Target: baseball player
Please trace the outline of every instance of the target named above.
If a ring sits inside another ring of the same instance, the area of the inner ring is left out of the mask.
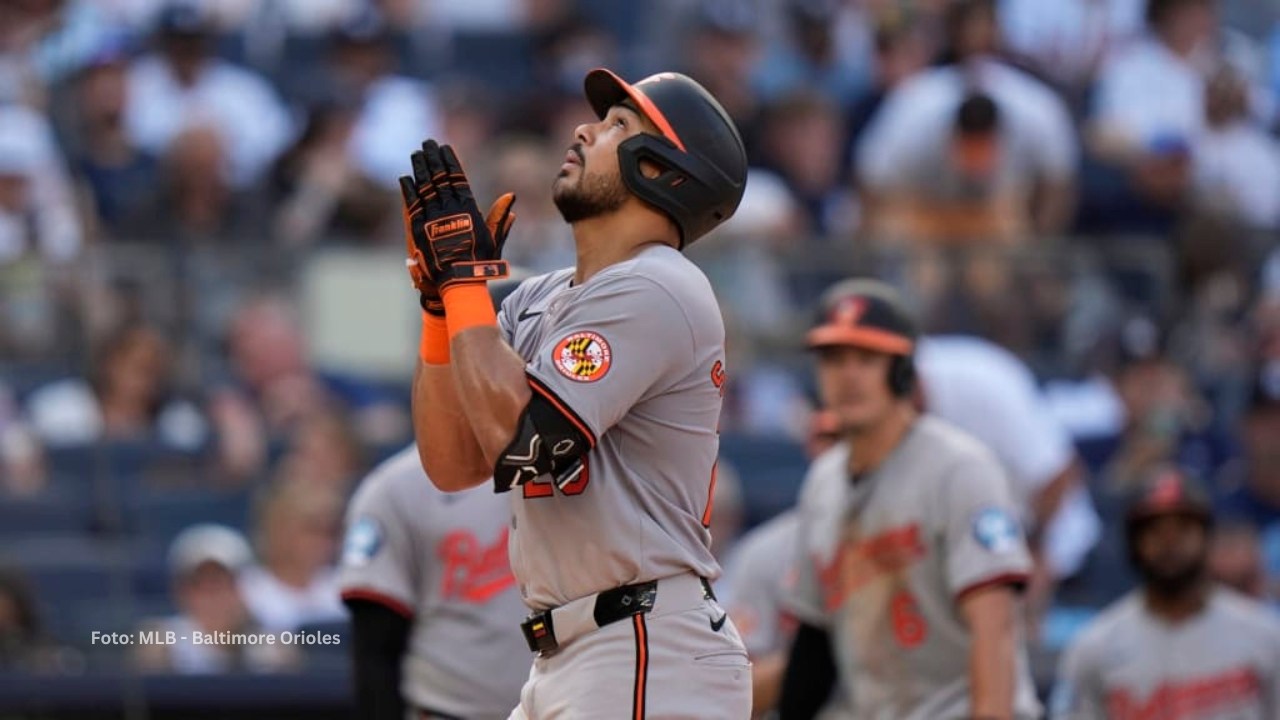
[[[340,573],[343,600],[351,613],[358,717],[367,720],[442,719],[492,720],[506,718],[529,671],[530,659],[517,625],[526,612],[510,570],[507,552],[510,510],[508,501],[483,487],[448,495],[434,488],[425,476],[415,447],[410,446],[379,466],[361,484],[349,505]],[[495,305],[518,284],[512,280],[490,284]]]
[[[1204,492],[1176,469],[1163,468],[1152,474],[1128,510],[1126,521],[1130,557],[1142,579],[1140,587],[1105,610],[1070,646],[1062,661],[1051,704],[1052,717],[1062,720],[1269,720],[1280,717],[1280,622],[1265,606],[1227,589],[1213,585],[1208,576],[1207,563],[1213,521]]]
[[[700,85],[680,74],[661,73],[633,85],[600,68],[585,76],[585,95],[600,121],[579,126],[553,184],[553,198],[575,236],[577,266],[528,280],[505,302],[498,319],[487,302],[483,283],[506,272],[500,253],[511,221],[509,195],[481,217],[453,149],[428,141],[414,157],[415,177],[401,179],[414,240],[409,262],[427,310],[414,396],[415,429],[423,465],[435,485],[450,492],[489,482],[512,499],[511,563],[522,597],[533,612],[522,627],[536,658],[512,718],[748,718],[750,711],[750,670],[742,640],[709,589],[720,570],[710,551],[710,519],[725,368],[723,321],[707,278],[680,251],[734,214],[744,189],[747,165],[740,135],[723,109]]]
[[[785,720],[815,717],[838,681],[849,700],[852,718],[876,720],[934,720],[938,718],[1035,718],[1039,712],[1018,622],[1017,592],[1031,566],[1008,479],[994,455],[974,439],[937,418],[919,415],[911,403],[916,327],[892,289],[874,280],[840,282],[823,297],[821,321],[808,333],[808,344],[817,354],[818,383],[823,404],[838,417],[845,439],[814,462],[802,488],[799,506],[800,556],[791,606],[800,621],[783,684],[779,715]]]
[[[787,654],[798,622],[787,606],[787,598],[795,581],[796,541],[800,534],[799,513],[792,507],[752,529],[741,537],[727,566],[724,578],[726,606],[743,639],[752,663],[753,717],[764,717],[776,707],[786,666]],[[813,413],[806,443],[806,453],[812,460],[840,440],[834,415],[826,410]],[[842,718],[839,703],[831,702],[821,717]]]

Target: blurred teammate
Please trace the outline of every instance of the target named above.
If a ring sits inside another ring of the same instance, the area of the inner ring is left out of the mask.
[[[778,702],[789,649],[798,622],[787,606],[787,595],[794,587],[797,538],[800,534],[799,513],[791,507],[743,535],[726,570],[726,606],[742,636],[752,662],[753,717],[759,717],[773,710]],[[838,422],[829,411],[817,411],[812,416],[805,452],[812,461],[839,441]],[[839,710],[828,706],[829,717],[840,717]]]
[[[932,720],[939,718],[1035,718],[1039,713],[1019,626],[1017,593],[1031,566],[1008,479],[995,457],[977,441],[934,417],[920,416],[911,403],[916,326],[891,288],[873,280],[851,280],[836,285],[823,298],[821,322],[808,334],[808,345],[818,353],[818,378],[823,404],[837,416],[844,439],[814,462],[800,495],[800,562],[791,604],[800,622],[786,672],[780,706],[781,718],[814,718],[838,682],[849,697],[853,718]]]
[[[414,238],[409,264],[427,310],[414,401],[415,429],[424,466],[438,488],[454,491],[488,483],[512,496],[511,563],[523,597],[534,612],[523,626],[530,648],[539,652],[512,718],[602,717],[743,718],[750,713],[750,669],[741,639],[710,589],[720,569],[710,550],[710,524],[724,371],[724,323],[710,283],[680,251],[729,218],[740,203],[746,179],[746,156],[739,133],[719,103],[683,74],[661,73],[632,85],[603,68],[588,73],[583,89],[600,121],[579,125],[553,186],[554,202],[574,232],[577,265],[526,281],[504,304],[499,320],[488,303],[483,283],[507,272],[500,253],[510,224],[510,195],[483,217],[453,149],[428,141],[414,159],[415,177],[401,179]]]
[[[415,446],[410,446],[379,466],[362,483],[350,504],[340,574],[343,600],[352,615],[357,714],[362,720],[403,720],[409,708],[422,720],[486,720],[504,718],[517,702],[532,659],[517,626],[526,613],[508,563],[509,500],[482,487],[450,495],[436,489],[424,473]],[[513,280],[491,284],[495,306],[518,284]]]
[[[1130,556],[1142,578],[1142,586],[1104,611],[1078,638],[1065,654],[1052,703],[1053,718],[1064,720],[1271,720],[1280,716],[1280,622],[1262,605],[1210,582],[1208,557],[1213,524],[1209,503],[1202,491],[1176,470],[1166,468],[1155,472],[1132,504],[1126,520]]]

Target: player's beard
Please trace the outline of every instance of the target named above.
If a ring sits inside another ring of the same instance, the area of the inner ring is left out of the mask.
[[[629,194],[620,177],[615,176],[609,178],[588,175],[584,167],[579,169],[579,176],[577,182],[571,184],[568,178],[559,178],[553,188],[553,201],[565,221],[571,224],[614,212],[621,208],[626,201]]]
[[[1195,589],[1207,579],[1207,558],[1203,556],[1180,567],[1174,568],[1158,568],[1140,563],[1138,569],[1147,591],[1156,596],[1168,599],[1178,599]]]

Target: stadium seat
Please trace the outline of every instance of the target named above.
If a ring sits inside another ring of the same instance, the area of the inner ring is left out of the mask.
[[[26,536],[50,534],[76,534],[89,532],[94,524],[93,505],[86,495],[55,491],[50,491],[33,498],[7,498],[0,502],[0,539],[9,540]]]
[[[182,489],[178,490],[145,490],[131,495],[125,508],[126,527],[138,537],[165,546],[184,529],[198,523],[217,523],[243,530],[248,526],[252,498],[250,490],[208,490]]]

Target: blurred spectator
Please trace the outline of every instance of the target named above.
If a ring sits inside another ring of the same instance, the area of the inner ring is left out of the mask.
[[[1082,104],[1100,65],[1117,48],[1121,48],[1143,29],[1143,10],[1147,0],[1001,0],[999,4],[1000,22],[1006,47],[1015,56],[1028,62],[1038,72],[1066,91],[1074,106]]]
[[[300,659],[296,645],[220,641],[214,642],[195,642],[194,635],[217,638],[216,633],[261,633],[261,629],[248,614],[236,577],[252,563],[252,553],[247,542],[239,532],[221,525],[203,524],[187,528],[171,544],[167,558],[178,615],[144,621],[139,630],[173,634],[178,640],[172,643],[146,643],[135,646],[138,665],[142,671],[155,673],[204,674],[235,672],[275,672],[298,666]]]
[[[763,125],[763,151],[765,167],[774,170],[791,191],[798,206],[804,210],[805,222],[798,227],[790,227],[790,236],[847,236],[852,230],[851,190],[842,183],[840,157],[831,149],[845,146],[845,130],[840,113],[835,104],[816,92],[799,92],[785,97],[765,107]]]
[[[25,107],[0,103],[0,265],[30,255],[48,262],[61,263],[71,260],[81,250],[82,231],[67,178],[65,164],[49,124],[43,116]]]
[[[1280,372],[1261,372],[1241,424],[1242,457],[1224,469],[1216,485],[1219,514],[1231,521],[1246,523],[1258,530],[1266,573],[1267,595],[1273,600],[1280,601],[1280,441]]]
[[[435,97],[430,88],[420,82],[394,73],[394,51],[390,26],[375,12],[362,12],[341,26],[331,40],[331,97],[353,98],[354,119],[346,143],[348,160],[364,178],[384,188],[396,200],[399,176],[406,174],[406,154],[426,138],[438,136],[440,127]],[[393,218],[398,202],[389,206]]]
[[[1280,143],[1256,123],[1249,113],[1246,84],[1239,73],[1229,65],[1222,65],[1211,78],[1206,89],[1205,132],[1196,144],[1193,162],[1193,182],[1199,204],[1210,211],[1238,220],[1249,227],[1263,229],[1280,229]]]
[[[805,223],[788,231],[791,237],[809,235],[846,236],[853,230],[851,192],[841,181],[841,159],[834,150],[845,146],[843,121],[837,107],[820,94],[812,92],[799,92],[781,98],[764,110],[762,146],[765,165],[785,181],[797,203],[805,212]]]
[[[49,89],[74,73],[96,53],[100,45],[110,40],[118,31],[96,2],[85,0],[26,0],[22,2],[9,2],[0,7],[0,103],[18,101],[37,107],[45,107]]]
[[[312,367],[307,356],[306,335],[290,301],[280,295],[264,294],[245,300],[235,311],[228,325],[226,341],[230,385],[214,392],[210,410],[222,432],[230,432],[235,439],[236,450],[230,454],[248,463],[241,468],[246,470],[262,457],[262,444],[266,439],[286,437],[308,417],[322,412],[329,402],[338,402],[350,412],[358,436],[375,440],[385,433],[387,413],[403,414],[395,398],[356,378],[322,372]]]
[[[394,217],[385,188],[379,186],[355,169],[347,152],[354,121],[354,109],[340,104],[322,104],[312,109],[302,134],[276,165],[272,180],[278,198],[273,225],[276,239],[286,247],[296,247],[316,242],[323,238],[363,239],[386,227],[388,217]]]
[[[1221,460],[1221,448],[1205,446],[1214,442],[1203,435],[1207,429],[1207,408],[1181,365],[1170,353],[1166,334],[1149,320],[1140,317],[1127,322],[1122,330],[1119,366],[1112,381],[1115,392],[1124,410],[1121,426],[1113,430],[1108,442],[1094,444],[1090,459],[1101,471],[1114,490],[1124,492],[1131,489],[1136,479],[1155,465],[1173,462],[1203,476],[1213,474]]]
[[[1095,504],[1103,521],[1104,535],[1071,592],[1081,592],[1079,603],[1104,605],[1130,589],[1133,579],[1121,542],[1125,504],[1143,478],[1161,466],[1177,466],[1199,477],[1212,477],[1221,466],[1227,453],[1222,440],[1209,425],[1209,410],[1184,369],[1168,351],[1166,335],[1150,319],[1140,316],[1124,321],[1116,339],[1118,357],[1107,383],[1120,412],[1103,420],[1078,440],[1082,458],[1090,471],[1090,487]]]
[[[162,160],[162,183],[165,193],[161,200],[162,213],[153,221],[150,238],[165,241],[193,242],[255,239],[257,233],[248,231],[248,224],[257,220],[246,205],[252,198],[248,193],[238,193],[230,181],[224,168],[228,150],[225,137],[214,126],[192,126],[180,131]]]
[[[1029,368],[1012,353],[986,340],[973,336],[931,335],[920,341],[916,357],[921,401],[925,411],[951,422],[990,447],[1015,482],[1014,494],[1025,511],[1024,518],[1040,561],[1041,593],[1035,600],[1046,601],[1053,582],[1076,573],[1101,534],[1101,523],[1090,501],[1084,477],[1068,432],[1052,416]]]
[[[1219,525],[1215,530],[1208,560],[1209,574],[1215,581],[1235,591],[1259,601],[1267,600],[1270,590],[1267,586],[1258,530],[1248,523],[1227,521]]]
[[[513,241],[506,246],[503,258],[536,274],[574,265],[576,253],[571,232],[554,206],[551,193],[552,183],[548,181],[548,168],[555,167],[563,152],[558,146],[534,136],[510,136],[498,145],[491,164],[494,168],[493,188],[501,192],[515,192],[519,203],[519,218]]]
[[[128,103],[128,62],[121,51],[107,53],[89,65],[76,80],[73,166],[87,184],[92,196],[97,218],[113,237],[125,239],[155,222],[161,192],[158,159],[136,145],[129,137],[124,124],[125,111]]]
[[[697,4],[688,37],[681,47],[685,55],[686,73],[704,86],[721,104],[733,119],[743,138],[752,163],[759,162],[757,157],[761,100],[753,83],[753,71],[761,53],[757,36],[759,16],[752,3],[729,0],[706,0]]]
[[[302,483],[346,497],[365,469],[364,450],[345,413],[330,404],[322,409],[305,416],[291,434],[287,451],[281,461],[281,473]]]
[[[43,448],[33,432],[21,423],[0,423],[0,497],[27,497],[36,495],[46,488],[49,478],[49,474]]]
[[[0,381],[0,497],[23,497],[37,494],[43,489],[48,479],[42,447],[29,428],[19,417],[19,407],[10,389]]]
[[[37,389],[28,400],[28,411],[33,426],[43,442],[52,447],[82,445],[102,441],[156,441],[168,447],[191,451],[203,447],[210,433],[208,422],[199,408],[176,394],[173,349],[167,339],[154,327],[144,324],[127,322],[109,333],[97,344],[87,378],[58,381]]]
[[[1212,0],[1148,0],[1145,20],[1151,33],[1115,53],[1102,68],[1096,89],[1090,131],[1094,151],[1106,157],[1123,157],[1150,152],[1160,144],[1193,142],[1205,125],[1205,83],[1213,61],[1214,13]]]
[[[447,138],[460,158],[472,158],[464,169],[472,180],[473,187],[487,187],[489,180],[486,158],[492,153],[494,144],[500,142],[499,127],[507,134],[535,133],[554,142],[573,137],[572,129],[595,118],[577,90],[572,95],[572,104],[568,104],[568,95],[552,92],[546,97],[530,98],[528,114],[521,113],[519,117],[500,116],[500,99],[494,91],[477,83],[456,79],[442,82],[437,93],[439,100],[441,136]],[[573,115],[561,123],[550,122],[550,116],[558,111]],[[564,135],[557,135],[552,128],[567,127]]]
[[[857,149],[860,138],[890,93],[903,83],[923,70],[929,62],[929,45],[923,28],[909,12],[901,11],[887,14],[880,18],[874,34],[874,74],[871,88],[856,100],[849,113],[846,156],[846,175],[852,175],[854,168],[858,167]]]
[[[865,68],[869,66],[870,49],[869,34],[865,18],[856,5],[835,0],[783,0],[786,34],[763,55],[757,67],[755,83],[765,101],[774,100],[800,90],[817,90],[842,109],[849,107],[866,85]]]
[[[951,16],[948,56],[955,61],[919,74],[889,94],[858,145],[858,172],[866,229],[873,234],[928,240],[950,239],[1009,240],[1064,230],[1072,214],[1078,143],[1063,101],[1042,83],[996,59],[999,33],[991,0],[965,0]]]
[[[238,585],[252,617],[266,630],[272,632],[293,631],[306,624],[338,620],[345,617],[335,567],[340,532],[343,498],[330,490],[307,483],[303,478],[281,473],[266,491],[256,509],[255,538],[261,563],[242,571]]]
[[[307,364],[305,340],[300,324],[288,300],[278,296],[262,296],[247,301],[238,308],[230,323],[228,333],[228,351],[234,377],[264,419],[268,430],[274,435],[282,434],[303,418],[319,409],[326,400],[325,390]]]
[[[59,651],[46,637],[37,612],[37,602],[26,581],[16,570],[0,568],[0,672],[53,673],[67,671],[70,658],[64,653]]]
[[[232,188],[242,189],[252,184],[287,145],[291,134],[290,119],[272,87],[262,78],[248,70],[212,56],[212,27],[198,8],[182,1],[167,5],[161,14],[155,52],[135,62],[129,73],[125,122],[130,138],[148,152],[161,156],[183,148],[182,138],[198,128],[210,128],[217,138],[218,170]],[[212,143],[199,134],[201,152],[214,152]]]
[[[613,67],[617,66],[618,52],[616,39],[602,27],[579,15],[570,15],[555,24],[541,28],[533,38],[533,56],[531,62],[534,81],[547,91],[576,94],[581,90],[583,76],[592,69],[598,67]]]

